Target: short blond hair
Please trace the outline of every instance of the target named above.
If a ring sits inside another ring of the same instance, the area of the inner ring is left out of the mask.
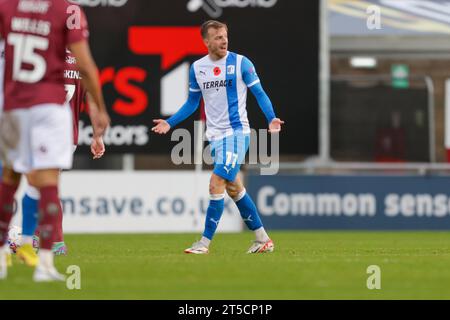
[[[208,30],[211,28],[217,29],[224,28],[228,31],[228,28],[226,24],[215,20],[209,20],[205,22],[204,22],[201,27],[201,35],[203,39],[206,39],[208,35]]]

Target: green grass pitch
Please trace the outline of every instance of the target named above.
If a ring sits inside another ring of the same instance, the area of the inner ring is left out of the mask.
[[[36,284],[32,282],[32,270],[14,259],[14,266],[9,269],[8,279],[0,282],[0,299],[216,299],[450,299],[450,233],[445,232],[270,232],[276,247],[272,254],[249,255],[245,253],[254,235],[249,232],[237,234],[217,234],[211,246],[209,255],[186,255],[182,250],[198,238],[198,234],[83,235],[66,235],[66,242],[69,247],[69,256],[54,258],[60,272],[65,272],[69,265],[78,265],[81,269],[81,290],[68,290],[65,283]],[[371,265],[378,265],[381,269],[381,289],[368,290],[367,285],[367,268]]]

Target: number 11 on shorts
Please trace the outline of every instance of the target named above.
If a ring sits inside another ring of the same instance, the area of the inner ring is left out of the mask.
[[[235,168],[237,162],[238,156],[238,154],[230,152],[226,152],[226,161],[225,166],[229,166],[231,163],[231,167],[234,168]]]

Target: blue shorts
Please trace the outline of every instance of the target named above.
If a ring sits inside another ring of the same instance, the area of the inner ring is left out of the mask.
[[[243,163],[250,144],[250,134],[244,134],[241,132],[235,132],[234,134],[223,138],[223,139],[211,142],[211,154],[214,160],[214,169],[212,172],[228,181],[234,182],[242,164]]]

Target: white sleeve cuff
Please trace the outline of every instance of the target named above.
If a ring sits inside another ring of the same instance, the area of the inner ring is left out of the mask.
[[[258,79],[248,85],[247,87],[249,88],[257,84],[258,83],[260,83],[260,80]]]

